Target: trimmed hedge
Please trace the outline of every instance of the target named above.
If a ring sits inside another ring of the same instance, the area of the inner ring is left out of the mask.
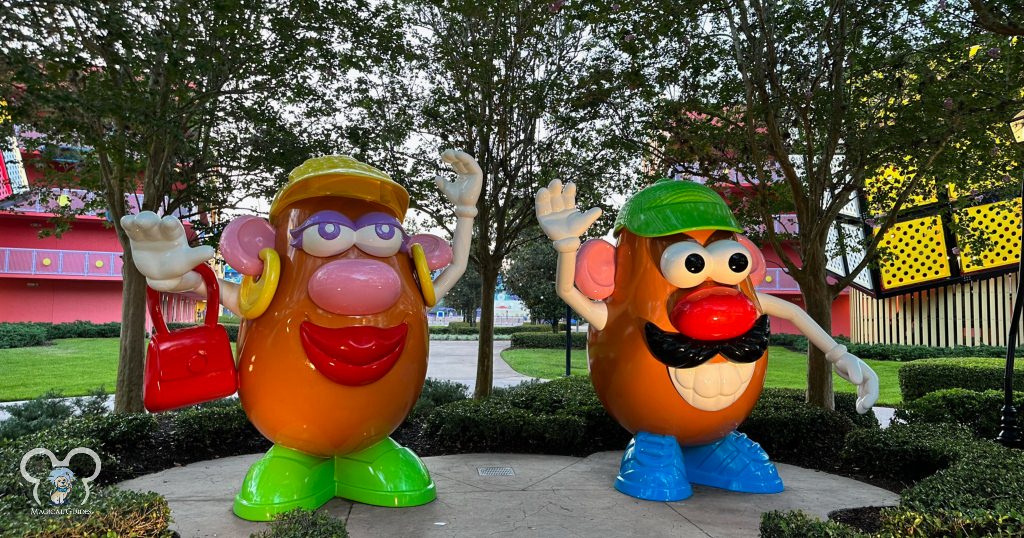
[[[46,327],[32,323],[0,323],[0,349],[36,346],[45,344],[48,339]]]
[[[849,526],[831,521],[822,521],[801,511],[770,511],[762,514],[759,529],[761,538],[854,538],[865,536]]]
[[[410,422],[418,422],[427,417],[437,407],[468,398],[468,385],[451,381],[427,378],[424,383],[423,390],[406,419]]]
[[[171,519],[169,506],[164,498],[153,492],[142,493],[111,488],[99,488],[90,496],[87,507],[92,513],[87,516],[72,514],[60,516],[41,516],[22,512],[10,515],[10,520],[0,523],[0,529],[8,535],[30,538],[79,538],[133,536],[158,537],[178,536],[168,528]]]
[[[837,341],[845,345],[851,353],[863,359],[904,362],[930,358],[977,357],[1005,357],[1006,351],[1005,347],[993,346],[973,346],[941,347],[880,344],[868,344],[852,343],[845,337],[836,337]],[[808,347],[807,338],[802,335],[780,334],[771,334],[771,345],[781,346],[796,352],[806,352]],[[1017,356],[1024,356],[1024,347],[1017,350]]]
[[[631,436],[606,414],[587,377],[578,376],[554,380],[544,383],[526,383],[513,387],[494,391],[491,397],[485,400],[463,400],[437,407],[425,418],[422,429],[422,437],[430,440],[433,445],[446,453],[485,452],[519,452],[576,455],[584,455],[603,450],[622,449]]]
[[[856,407],[857,395],[852,393],[838,393],[834,393],[835,410],[850,419],[856,427],[877,428],[881,426],[876,416],[871,412],[861,414],[857,412]],[[799,403],[805,403],[806,399],[805,391],[801,389],[783,388],[765,388],[762,392],[761,400],[766,402],[777,399],[784,399]]]
[[[906,403],[904,408],[897,409],[895,417],[905,422],[913,424],[957,424],[970,429],[976,437],[989,439],[993,438],[999,433],[1002,406],[1004,401],[1004,394],[1002,390],[991,390],[980,392],[957,388],[931,392],[915,400]],[[1019,409],[1024,408],[1024,392],[1014,392],[1014,405]],[[1018,426],[1024,429],[1024,415],[1018,415]]]
[[[966,451],[973,438],[968,430],[953,425],[941,424],[926,424],[914,425],[894,424],[885,430],[860,429],[849,433],[840,455],[840,461],[846,469],[872,477],[884,478],[904,484],[913,483],[948,467]]]
[[[900,387],[904,402],[911,402],[929,393],[944,389],[959,388],[977,391],[996,390],[1002,388],[1005,368],[1004,359],[992,358],[975,358],[953,359],[947,358],[919,360],[900,366],[898,373]],[[1019,362],[1015,365],[1014,386],[1024,388],[1024,364]]]
[[[855,429],[853,421],[842,413],[807,405],[802,399],[796,400],[786,394],[776,394],[766,391],[749,416],[737,429],[760,444],[773,460],[822,470],[836,469],[846,435]]]
[[[202,405],[186,408],[172,414],[175,452],[175,456],[189,462],[212,458],[254,453],[268,450],[271,444],[249,421],[238,400],[230,398]]]
[[[513,334],[511,338],[511,348],[532,348],[555,349],[565,349],[565,333],[542,333],[526,332]],[[587,333],[583,332],[571,332],[572,349],[586,349]]]

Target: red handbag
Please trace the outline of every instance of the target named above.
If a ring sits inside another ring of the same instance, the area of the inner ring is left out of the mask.
[[[236,369],[229,338],[225,328],[217,323],[217,314],[219,302],[219,286],[213,270],[204,263],[194,268],[202,277],[206,285],[208,305],[203,325],[171,331],[167,328],[160,307],[160,292],[147,287],[148,307],[155,329],[148,346],[144,376],[144,406],[151,412],[163,411],[200,403],[228,396],[236,392],[238,386]]]

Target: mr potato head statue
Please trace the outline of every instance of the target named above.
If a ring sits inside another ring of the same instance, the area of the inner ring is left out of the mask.
[[[584,213],[577,210],[575,184],[554,181],[535,195],[538,222],[557,250],[556,288],[559,296],[589,323],[588,354],[591,380],[601,401],[610,414],[634,436],[625,451],[614,487],[622,493],[645,500],[676,501],[690,497],[692,483],[747,493],[777,493],[784,489],[776,468],[760,446],[735,430],[752,410],[761,393],[768,364],[769,315],[789,320],[817,347],[823,350],[839,375],[858,387],[857,412],[866,413],[878,398],[878,377],[866,364],[838,344],[801,309],[788,302],[754,290],[765,276],[765,262],[759,250],[745,237],[725,201],[709,187],[688,181],[662,180],[637,193],[625,203],[614,224],[615,246],[599,238],[582,245],[579,238],[602,213],[598,207]]]
[[[289,181],[272,202],[268,220],[247,216],[235,219],[225,228],[220,245],[224,259],[244,276],[241,285],[219,280],[222,305],[244,317],[237,344],[238,397],[251,423],[275,445],[250,468],[234,501],[234,513],[245,520],[265,521],[294,508],[316,509],[335,496],[378,506],[416,506],[435,500],[435,487],[421,459],[389,438],[416,402],[426,377],[428,349],[427,310],[449,291],[466,269],[483,174],[474,159],[465,153],[448,150],[442,156],[458,173],[456,182],[437,179],[438,188],[454,204],[457,220],[451,247],[436,235],[408,235],[401,226],[410,202],[407,191],[382,171],[343,155],[310,159],[291,172]],[[215,255],[212,246],[190,247],[179,219],[146,212],[122,218],[135,263],[153,290],[207,296],[206,284],[194,268]],[[431,271],[446,268],[432,281]]]

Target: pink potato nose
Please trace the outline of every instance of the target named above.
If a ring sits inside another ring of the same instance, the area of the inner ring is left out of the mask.
[[[308,291],[311,298],[319,307],[336,314],[347,315],[366,315],[382,312],[396,303],[401,293],[401,282],[399,276],[390,266],[375,260],[344,259],[327,263],[315,272],[308,283]]]

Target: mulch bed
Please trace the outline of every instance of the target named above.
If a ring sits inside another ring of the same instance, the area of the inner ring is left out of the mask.
[[[857,529],[865,533],[873,534],[881,531],[881,512],[885,507],[880,507],[871,506],[867,507],[862,507],[838,510],[830,513],[828,518],[834,521],[848,525]]]

